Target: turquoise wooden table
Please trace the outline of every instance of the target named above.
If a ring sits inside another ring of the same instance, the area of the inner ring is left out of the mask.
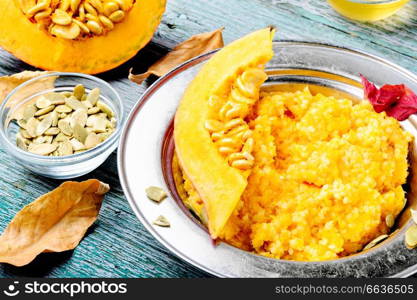
[[[396,15],[386,20],[371,24],[352,21],[345,19],[332,10],[324,0],[293,0],[289,1],[267,0],[169,0],[163,20],[151,43],[134,58],[122,66],[99,76],[111,83],[123,96],[126,108],[130,110],[153,79],[140,86],[127,81],[128,69],[133,66],[136,72],[141,72],[175,45],[192,35],[225,26],[224,38],[227,43],[256,29],[274,24],[278,29],[275,39],[284,39],[325,42],[356,49],[380,56],[404,67],[417,74],[417,1],[413,0]],[[42,254],[31,264],[19,268],[8,265],[0,265],[0,277],[30,276],[55,277],[205,277],[209,275],[182,261],[173,255],[151,236],[136,218],[123,194],[119,181],[117,171],[116,153],[113,153],[101,167],[80,179],[97,178],[111,185],[111,192],[106,195],[98,220],[75,250],[62,253]],[[0,148],[1,179],[0,184],[0,230],[5,228],[17,211],[34,199],[58,186],[62,182],[38,176],[26,170]],[[32,68],[0,49],[0,76]]]

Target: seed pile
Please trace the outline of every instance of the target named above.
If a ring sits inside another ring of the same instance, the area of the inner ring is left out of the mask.
[[[39,24],[40,28],[44,29],[54,36],[72,40],[80,38],[104,35],[113,29],[116,23],[122,22],[126,15],[132,7],[136,0],[20,0],[20,6],[24,14],[33,22]]]
[[[107,139],[114,131],[117,123],[113,112],[109,106],[100,100],[100,89],[94,88],[87,94],[83,85],[77,85],[72,92],[48,93],[37,98],[36,103],[27,105],[24,109],[23,118],[17,121],[20,129],[16,136],[16,142],[17,146],[26,151],[45,156],[63,156],[70,155],[85,151],[94,147]]]

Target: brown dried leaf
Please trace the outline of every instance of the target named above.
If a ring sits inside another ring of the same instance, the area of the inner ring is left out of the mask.
[[[224,45],[222,34],[223,27],[214,31],[195,35],[183,42],[179,44],[170,52],[151,66],[146,73],[138,74],[132,74],[132,68],[129,73],[129,79],[134,82],[140,84],[151,75],[162,76],[164,75],[174,68],[188,60],[205,53],[223,47]]]
[[[75,182],[69,181],[62,184],[54,190],[40,197],[33,202],[26,206],[19,212],[16,215],[0,237],[0,262],[7,263],[17,266],[22,266],[28,264],[39,254],[43,252],[60,252],[73,249],[77,246],[87,230],[94,222],[98,215],[104,195],[109,189],[109,186],[95,179],[91,179],[83,182]]]

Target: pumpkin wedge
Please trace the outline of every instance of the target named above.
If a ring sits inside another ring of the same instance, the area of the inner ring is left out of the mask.
[[[25,62],[41,69],[58,71],[79,72],[93,74],[103,72],[115,68],[132,57],[149,42],[159,24],[166,5],[166,0],[36,0],[9,0],[0,2],[0,46]]]
[[[215,54],[202,68],[185,92],[175,116],[174,133],[176,152],[181,166],[204,202],[210,234],[213,239],[218,238],[223,228],[239,202],[241,196],[247,185],[247,178],[253,165],[254,159],[251,153],[253,146],[252,132],[246,120],[252,107],[258,101],[260,85],[268,78],[264,71],[264,64],[273,57],[272,44],[273,30],[267,28],[255,32],[230,44]]]

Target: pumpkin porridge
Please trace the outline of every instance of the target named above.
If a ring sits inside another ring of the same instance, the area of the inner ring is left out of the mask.
[[[294,91],[263,91],[259,89],[267,78],[262,64],[270,58],[267,50],[257,47],[268,39],[266,31],[259,31],[221,50],[207,63],[188,89],[177,112],[174,129],[176,153],[173,163],[174,177],[178,191],[186,206],[192,210],[208,228],[213,239],[220,239],[239,248],[273,258],[303,261],[317,261],[335,259],[358,252],[374,239],[389,232],[406,202],[403,187],[408,175],[408,152],[411,135],[403,130],[396,119],[387,116],[385,112],[377,113],[369,102],[365,101],[355,104],[350,100],[311,92],[308,87]],[[239,62],[229,59],[236,49],[247,49],[249,54],[240,58]],[[214,67],[224,68],[226,81],[216,85],[218,73],[212,72]]]

